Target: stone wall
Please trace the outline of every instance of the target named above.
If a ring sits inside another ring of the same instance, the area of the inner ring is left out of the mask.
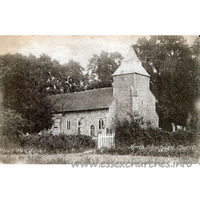
[[[131,85],[135,85],[134,84],[133,74],[125,74],[123,75],[114,76],[113,79],[113,95],[115,99],[116,103],[116,116],[119,120],[122,119],[131,117],[128,115],[131,114],[132,114],[132,100],[131,89]]]
[[[58,118],[60,119],[60,130],[59,132],[55,131],[53,131],[53,134],[57,134],[61,133],[68,134],[78,134],[78,127],[80,127],[80,134],[89,135],[90,135],[90,126],[93,125],[94,125],[95,131],[95,136],[97,136],[98,132],[99,132],[103,131],[99,129],[99,120],[101,117],[104,121],[105,125],[105,130],[109,125],[109,110],[104,109],[104,110],[85,111],[81,112],[72,112],[66,113],[63,115],[59,114],[55,114],[53,119]],[[67,120],[71,121],[70,122],[70,130],[67,130],[67,124],[66,126]],[[78,126],[78,120],[82,121],[80,126]]]
[[[145,122],[146,121],[150,121],[153,127],[158,127],[158,116],[156,112],[155,106],[156,104],[156,100],[149,88],[149,84],[150,78],[139,74],[135,74],[131,73],[133,74],[126,74],[115,76],[113,78],[113,93],[116,103],[116,114],[118,118],[118,119],[123,120],[124,118],[129,119],[129,113],[132,114],[134,113],[133,109],[134,105],[132,105],[132,103],[135,99],[133,98],[137,98],[137,104],[138,111],[139,117],[143,117]],[[131,86],[135,88],[137,91],[138,97],[133,97],[131,91]]]
[[[138,74],[135,75],[136,81],[135,81],[138,94],[138,111],[140,115],[140,116],[144,118],[144,121],[148,121],[149,120],[154,127],[158,127],[158,116],[156,112],[156,100],[149,88],[149,82],[150,78],[146,76],[142,76]]]

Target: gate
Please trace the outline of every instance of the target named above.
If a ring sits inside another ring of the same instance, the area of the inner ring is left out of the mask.
[[[102,132],[103,133],[99,133],[98,136],[98,148],[106,147],[110,148],[111,147],[115,147],[115,143],[114,138],[115,134],[114,133],[110,133]]]

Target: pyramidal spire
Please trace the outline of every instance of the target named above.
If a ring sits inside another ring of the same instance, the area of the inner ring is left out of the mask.
[[[123,59],[119,68],[114,72],[113,76],[124,74],[136,73],[142,75],[150,77],[148,76],[150,76],[147,72],[143,67],[141,62],[138,58],[132,46],[130,46],[130,48],[127,54],[124,59]]]
[[[140,62],[140,61],[137,56],[132,46],[130,46],[129,50],[126,56],[123,60],[122,62],[127,62],[132,60],[136,62]]]

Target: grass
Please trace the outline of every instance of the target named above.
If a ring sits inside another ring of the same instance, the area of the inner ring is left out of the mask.
[[[93,153],[75,153],[71,154],[56,154],[52,155],[44,154],[39,155],[37,154],[15,155],[0,155],[0,164],[69,164],[77,162],[101,164],[104,163],[104,164],[115,163],[125,163],[130,162],[143,163],[168,162],[173,163],[174,161],[178,162],[182,162],[185,158],[169,157],[171,158],[165,157],[158,157],[144,156],[122,155],[100,155]],[[194,164],[198,162],[198,158],[187,158],[189,162]]]

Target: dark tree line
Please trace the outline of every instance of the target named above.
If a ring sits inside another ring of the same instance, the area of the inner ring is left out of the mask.
[[[197,118],[197,114],[194,107],[195,102],[198,96],[198,92],[199,76],[198,74],[199,66],[196,55],[194,51],[199,52],[199,47],[197,47],[195,42],[192,47],[189,46],[183,36],[151,36],[150,39],[142,38],[138,40],[136,45],[133,46],[139,58],[142,62],[144,67],[148,72],[151,76],[151,82],[150,86],[153,93],[158,101],[157,107],[157,111],[159,116],[160,123],[160,127],[166,130],[171,130],[171,123],[183,126],[189,126],[194,128],[196,123]]]

